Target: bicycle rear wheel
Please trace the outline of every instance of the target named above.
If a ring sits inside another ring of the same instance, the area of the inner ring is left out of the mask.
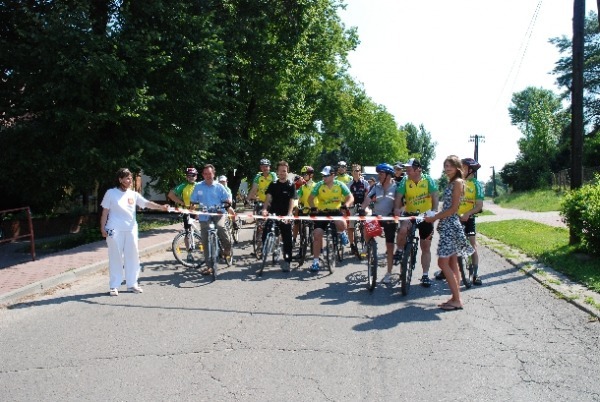
[[[401,263],[401,272],[400,276],[401,288],[401,292],[403,296],[407,295],[409,293],[412,276],[413,258],[413,243],[409,241],[406,245],[404,250],[403,257]]]
[[[472,280],[473,270],[470,265],[469,258],[459,254],[458,259],[458,263],[462,281],[466,289],[472,288]]]
[[[204,255],[201,236],[197,232],[193,232],[193,235],[189,234],[184,231],[179,233],[174,239],[172,243],[172,251],[175,258],[179,263],[186,267],[193,268],[197,268],[204,264]],[[190,236],[187,243],[186,242],[187,236]]]
[[[238,244],[239,240],[239,223],[238,225],[231,228],[231,236],[234,244]]]
[[[370,240],[367,246],[367,287],[369,291],[373,291],[376,286],[378,261],[377,252],[377,243],[374,238]]]

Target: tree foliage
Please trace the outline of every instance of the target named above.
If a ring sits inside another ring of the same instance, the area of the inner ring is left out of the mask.
[[[513,94],[512,102],[508,109],[512,124],[518,127],[524,136],[517,141],[520,152],[515,163],[510,166],[504,166],[503,180],[517,190],[525,190],[547,186],[551,185],[552,173],[559,168],[558,162],[561,135],[569,120],[568,114],[563,110],[559,96],[548,90],[541,88],[528,87],[523,91]]]
[[[7,151],[0,161],[0,190],[5,195],[3,203],[10,206],[30,205],[39,210],[48,210],[66,198],[87,197],[99,187],[101,195],[118,168],[124,166],[158,180],[156,187],[164,193],[180,179],[184,167],[213,163],[220,174],[227,174],[234,191],[242,178],[254,175],[260,158],[287,159],[293,170],[325,158],[341,157],[367,164],[407,157],[406,138],[383,106],[375,104],[347,74],[347,54],[359,44],[355,29],[343,26],[337,13],[342,4],[337,0],[270,1],[266,0],[158,0],[150,2],[95,1],[11,0],[0,3],[1,78],[0,83],[1,121],[0,140]],[[36,190],[24,193],[23,187]]]
[[[425,128],[423,124],[421,124],[418,129],[413,123],[406,123],[401,129],[406,133],[409,158],[419,158],[425,172],[430,172],[431,167],[430,165],[436,155],[435,150],[436,142],[432,140],[431,135]]]

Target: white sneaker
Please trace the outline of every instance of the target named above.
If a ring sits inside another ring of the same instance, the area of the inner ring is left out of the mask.
[[[118,296],[119,293],[117,288],[114,288],[110,289],[110,293],[109,291],[110,296]]]
[[[390,273],[386,273],[383,278],[382,281],[382,283],[388,284],[392,282],[392,278]]]
[[[142,287],[141,289],[137,284],[136,286],[128,288],[129,293],[130,292],[137,293],[143,293]]]

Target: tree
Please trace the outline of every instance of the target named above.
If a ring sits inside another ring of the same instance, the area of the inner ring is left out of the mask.
[[[600,36],[598,16],[596,12],[590,12],[586,18],[584,30],[584,102],[584,123],[587,132],[584,136],[583,164],[589,166],[597,166],[600,158],[600,149],[595,145],[600,139],[600,100],[598,96],[600,92],[600,76],[597,72],[600,67]],[[569,36],[550,38],[550,43],[555,44],[561,55],[552,73],[557,76],[557,84],[565,90],[561,94],[563,99],[569,99],[572,85],[572,67],[573,63],[572,52],[572,40]],[[561,140],[561,148],[565,154],[570,152],[570,135],[565,135]]]
[[[559,151],[559,142],[563,129],[568,123],[568,116],[562,108],[560,98],[551,91],[541,88],[529,87],[522,91],[513,94],[512,102],[508,109],[512,124],[517,126],[524,136],[518,142],[520,152],[517,158],[518,163],[512,167],[517,168],[516,174],[527,178],[513,179],[513,183],[517,185],[521,190],[547,186],[551,184],[552,172],[554,170]],[[505,180],[508,184],[512,180]]]
[[[436,156],[435,151],[436,142],[432,140],[431,135],[425,128],[423,124],[420,125],[418,129],[411,123],[406,123],[401,129],[406,133],[407,141],[407,145],[409,153],[409,157],[415,157],[419,159],[425,172],[429,172],[431,163]]]

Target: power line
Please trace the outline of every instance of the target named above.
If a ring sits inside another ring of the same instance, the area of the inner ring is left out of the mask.
[[[543,1],[544,0],[540,0],[537,5],[524,36],[524,38],[520,45],[518,53],[515,59],[512,64],[508,74],[501,90],[494,106],[494,110],[497,107],[504,93],[507,86],[508,82],[513,74],[514,66],[518,64],[513,80],[511,88],[512,87],[513,89],[517,79],[524,59],[526,55],[530,41],[532,36]]]

